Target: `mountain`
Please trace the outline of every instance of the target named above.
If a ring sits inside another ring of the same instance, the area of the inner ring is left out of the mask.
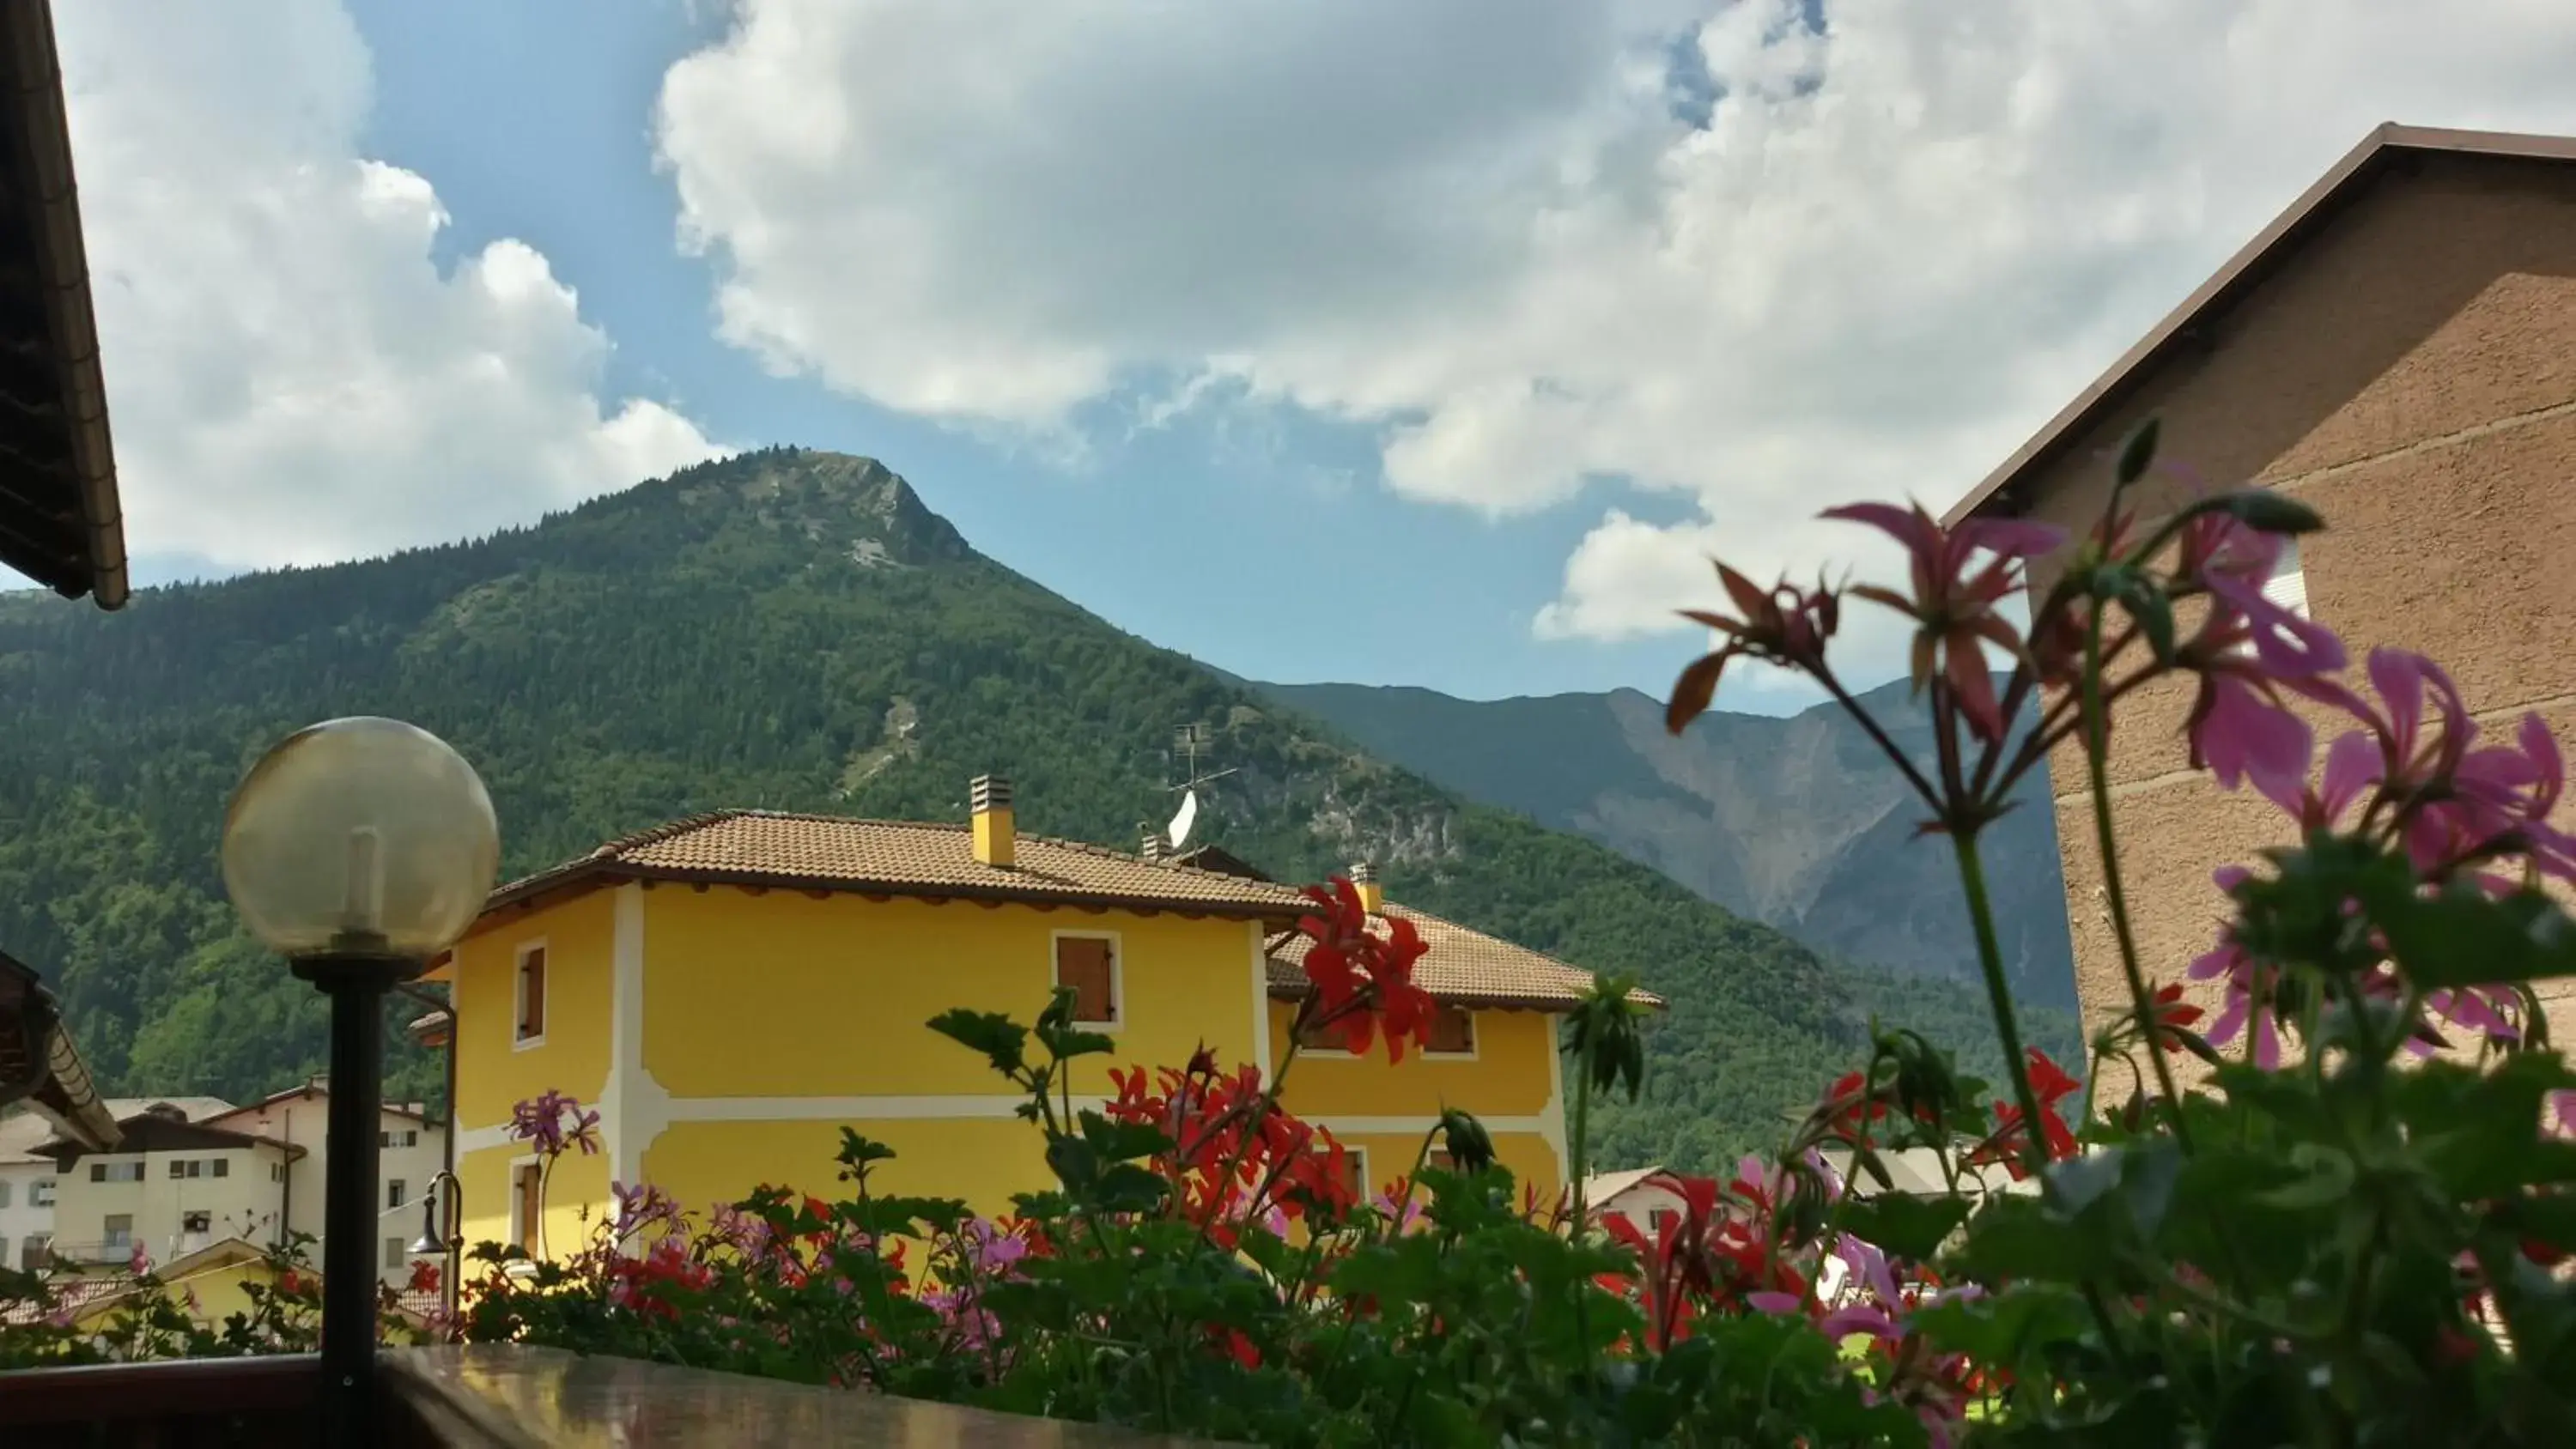
[[[1911,975],[1976,980],[1975,950],[1948,841],[1916,833],[1925,813],[1892,765],[1839,705],[1826,704],[1788,718],[1710,712],[1677,739],[1664,730],[1662,704],[1635,690],[1473,702],[1414,687],[1263,684],[1260,692],[1334,726],[1369,752],[1467,797],[1594,840],[1661,872],[1705,899],[1778,928],[1829,959],[1870,964]],[[2042,770],[2020,782],[2016,807],[1981,837],[2009,974],[2022,1001],[2071,1011],[2075,1004],[2071,948],[2047,778]],[[1928,768],[1935,749],[1930,721],[1903,680],[1858,697],[1907,755]]]
[[[1602,1137],[1613,1158],[1704,1162],[1774,1134],[1779,1111],[1852,1063],[1873,1010],[1993,1061],[1983,1010],[1957,987],[1849,971],[1607,849],[1441,787],[1195,662],[1135,638],[977,553],[900,478],[869,459],[775,448],[684,471],[491,538],[362,562],[149,590],[116,616],[22,595],[0,599],[0,945],[48,972],[106,1089],[251,1096],[323,1066],[323,1003],[240,934],[223,899],[215,856],[224,804],[245,766],[282,735],[316,719],[367,712],[411,719],[455,744],[483,772],[501,816],[507,875],[551,864],[642,826],[713,807],[760,806],[891,817],[962,818],[972,774],[1008,772],[1024,829],[1134,849],[1138,822],[1167,807],[1165,748],[1180,725],[1206,724],[1224,778],[1202,813],[1208,838],[1288,879],[1313,879],[1370,858],[1397,897],[1595,969],[1636,973],[1675,1004],[1653,1030],[1648,1100],[1608,1114]],[[404,1049],[395,1090],[432,1096],[435,1064]],[[2053,1018],[2033,1027],[2056,1044],[2072,1029]]]

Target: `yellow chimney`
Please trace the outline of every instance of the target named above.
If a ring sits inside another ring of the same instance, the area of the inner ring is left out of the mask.
[[[1384,915],[1383,887],[1377,882],[1373,865],[1364,861],[1351,865],[1349,876],[1364,908],[1370,915]]]
[[[974,778],[970,785],[973,850],[976,861],[991,867],[1008,869],[1014,866],[1015,827],[1010,783],[1005,776],[982,775]]]

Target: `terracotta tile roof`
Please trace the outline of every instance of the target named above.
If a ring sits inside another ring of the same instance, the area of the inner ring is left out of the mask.
[[[1295,888],[1133,855],[1083,843],[1022,834],[1014,840],[1014,865],[1004,870],[975,860],[969,825],[873,820],[746,810],[696,816],[614,841],[580,858],[497,889],[486,911],[587,879],[638,879],[721,883],[980,899],[1140,907],[1283,919],[1303,909]]]
[[[1443,1003],[1562,1011],[1579,1003],[1591,988],[1593,975],[1544,954],[1409,907],[1387,903],[1386,915],[1411,921],[1428,948],[1415,967],[1415,981]],[[1276,998],[1297,999],[1308,989],[1302,969],[1306,937],[1294,934],[1272,946],[1269,969],[1271,995]],[[1665,1004],[1660,997],[1641,990],[1633,992],[1630,1000],[1658,1009]]]
[[[80,1277],[62,1277],[50,1283],[56,1312],[64,1322],[132,1289],[137,1280],[132,1273],[120,1269],[114,1272]],[[47,1315],[30,1302],[17,1301],[0,1308],[0,1325],[29,1326],[43,1321]]]

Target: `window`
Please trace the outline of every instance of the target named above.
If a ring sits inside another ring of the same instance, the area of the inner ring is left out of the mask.
[[[417,1129],[380,1131],[380,1147],[389,1149],[413,1147],[417,1145],[419,1134]]]
[[[546,1004],[546,948],[541,944],[523,948],[519,955],[516,979],[516,1001],[515,1044],[524,1046],[541,1043],[544,1035]]]
[[[1426,1051],[1431,1054],[1462,1056],[1474,1056],[1476,1048],[1473,1014],[1464,1007],[1441,1007],[1434,1015]]]
[[[229,1160],[223,1158],[211,1159],[209,1175],[214,1178],[224,1178],[228,1177]]]
[[[188,1170],[196,1166],[194,1162],[174,1159],[169,1162],[169,1171],[168,1176],[173,1179],[177,1179],[194,1174]]]
[[[538,1227],[542,1201],[540,1187],[542,1180],[539,1166],[533,1162],[515,1167],[513,1181],[515,1202],[513,1215],[516,1241],[522,1250],[533,1256],[537,1251]]]
[[[28,1205],[37,1207],[52,1206],[55,1200],[56,1180],[49,1178],[35,1179],[30,1188]]]
[[[1096,936],[1059,935],[1055,939],[1055,984],[1075,992],[1074,1021],[1091,1024],[1115,1024],[1119,1019],[1117,967],[1112,939]]]
[[[20,1271],[37,1272],[45,1267],[49,1254],[49,1234],[38,1232],[29,1234],[22,1240],[19,1263]]]
[[[283,1164],[271,1164],[269,1177],[272,1183],[279,1183],[285,1181],[285,1168]]]
[[[398,1209],[405,1205],[407,1184],[402,1178],[390,1179],[387,1185],[387,1210]]]
[[[1676,1219],[1677,1215],[1675,1210],[1667,1208],[1652,1209],[1649,1215],[1650,1226],[1659,1238]]]
[[[1344,1161],[1343,1187],[1356,1198],[1364,1198],[1372,1191],[1368,1169],[1366,1148],[1347,1148]]]
[[[140,1161],[93,1163],[91,1169],[91,1180],[95,1183],[122,1182],[139,1182],[143,1181],[145,1164]]]
[[[5,1208],[10,1205],[12,1189],[12,1184],[10,1180],[0,1177],[0,1208]],[[5,1260],[5,1249],[0,1249],[0,1260]]]
[[[0,1263],[5,1263],[7,1247],[7,1240],[4,1235],[0,1235]]]
[[[211,1227],[211,1212],[203,1210],[186,1212],[182,1216],[182,1233],[187,1234],[203,1234],[209,1232]]]
[[[2291,535],[2282,535],[2280,550],[2272,573],[2263,586],[2263,593],[2266,599],[2289,610],[2302,618],[2309,617],[2308,600],[2298,537]]]
[[[397,1269],[405,1266],[408,1260],[407,1245],[402,1237],[390,1237],[383,1240],[383,1267],[387,1269]]]
[[[103,1245],[110,1249],[123,1249],[132,1247],[133,1218],[131,1214],[107,1214],[103,1221]]]
[[[1297,1029],[1297,1041],[1303,1052],[1349,1055],[1341,1023],[1319,1028],[1310,1024]]]

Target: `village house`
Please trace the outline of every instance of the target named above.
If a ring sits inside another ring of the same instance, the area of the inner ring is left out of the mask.
[[[296,1232],[317,1240],[308,1253],[318,1263],[324,1219],[326,1079],[317,1078],[244,1107],[205,1097],[116,1099],[118,1138],[109,1149],[55,1134],[14,1146],[9,1124],[0,1124],[0,1191],[17,1200],[41,1198],[42,1221],[19,1229],[17,1250],[24,1265],[88,1274],[122,1271],[139,1250],[148,1261],[160,1265],[238,1238],[256,1249],[282,1245]],[[417,1197],[444,1164],[444,1134],[419,1104],[387,1104],[380,1117],[380,1196],[375,1257],[380,1280],[400,1288],[412,1272],[411,1244],[422,1222]]]
[[[579,859],[501,888],[476,926],[432,972],[452,982],[453,1026],[433,1016],[423,1028],[453,1040],[465,1237],[563,1252],[581,1245],[615,1183],[651,1182],[694,1209],[737,1199],[764,1182],[830,1190],[843,1125],[890,1144],[900,1155],[880,1168],[884,1191],[960,1196],[987,1213],[1048,1182],[1035,1132],[1012,1114],[1020,1097],[975,1054],[925,1028],[930,1018],[957,1006],[1032,1020],[1058,985],[1074,989],[1079,1021],[1116,1039],[1116,1054],[1077,1064],[1074,1095],[1106,1096],[1110,1066],[1178,1067],[1199,1050],[1268,1072],[1284,1057],[1300,993],[1295,921],[1310,908],[1297,891],[1217,852],[1131,854],[1019,833],[1007,782],[975,780],[971,819],[948,825],[741,811],[695,817],[615,841]],[[1411,919],[1430,945],[1415,976],[1444,1006],[1430,1048],[1398,1063],[1305,1047],[1286,1085],[1285,1105],[1358,1149],[1363,1180],[1379,1185],[1401,1173],[1446,1106],[1477,1112],[1515,1175],[1552,1195],[1566,1174],[1556,1017],[1589,989],[1589,975],[1540,954],[1386,902],[1373,879],[1359,882],[1371,909]],[[541,1164],[508,1133],[514,1104],[551,1089],[596,1106],[602,1152],[561,1158],[538,1210]]]
[[[2483,729],[2505,730],[2537,710],[2567,750],[2576,750],[2576,421],[2576,139],[2389,127],[2377,129],[1947,515],[2036,517],[2081,533],[2101,515],[2117,446],[2145,418],[2161,419],[2161,455],[2215,486],[2250,483],[2291,493],[2323,513],[2328,528],[2287,550],[2269,592],[2335,630],[2359,658],[2380,644],[2424,652],[2449,669]],[[2252,791],[2230,794],[2190,767],[2182,732],[2192,688],[2176,678],[2127,700],[2108,767],[2120,817],[2123,874],[2143,962],[2151,977],[2173,981],[2209,945],[2224,906],[2211,872],[2293,839],[2291,823]],[[2088,1031],[2127,1008],[2080,757],[2071,744],[2051,764],[2077,975]],[[2147,516],[2187,496],[2181,480],[2155,475],[2138,492]],[[2567,1008],[2575,982],[2541,988],[2559,1041],[2576,1028]],[[2054,563],[2033,568],[2034,593],[2055,583]]]
[[[281,1207],[288,1166],[305,1151],[276,1139],[191,1119],[180,1105],[157,1101],[119,1120],[119,1140],[105,1152],[68,1138],[49,1139],[33,1151],[53,1164],[55,1225],[48,1250],[52,1263],[74,1272],[124,1268],[138,1252],[155,1263],[189,1255],[229,1237],[275,1241],[281,1232]]]
[[[53,1120],[30,1109],[0,1118],[0,1265],[35,1272],[47,1266],[56,1223],[61,1169],[54,1158],[40,1154],[37,1149],[65,1134]],[[199,1121],[232,1108],[230,1103],[214,1097],[186,1096],[167,1098],[111,1098],[96,1101],[107,1127],[159,1105],[172,1109],[191,1121]],[[104,1135],[104,1145],[116,1141],[112,1132]]]
[[[422,1229],[420,1198],[446,1161],[445,1128],[427,1114],[427,1103],[383,1103],[378,1120],[377,1225],[372,1237],[375,1263],[381,1281],[398,1286],[408,1281],[414,1260],[409,1248]],[[317,1075],[300,1085],[209,1119],[208,1124],[281,1142],[297,1150],[276,1193],[276,1213],[289,1230],[312,1235],[318,1243],[312,1254],[318,1264],[328,1156],[326,1137],[329,1078]]]

